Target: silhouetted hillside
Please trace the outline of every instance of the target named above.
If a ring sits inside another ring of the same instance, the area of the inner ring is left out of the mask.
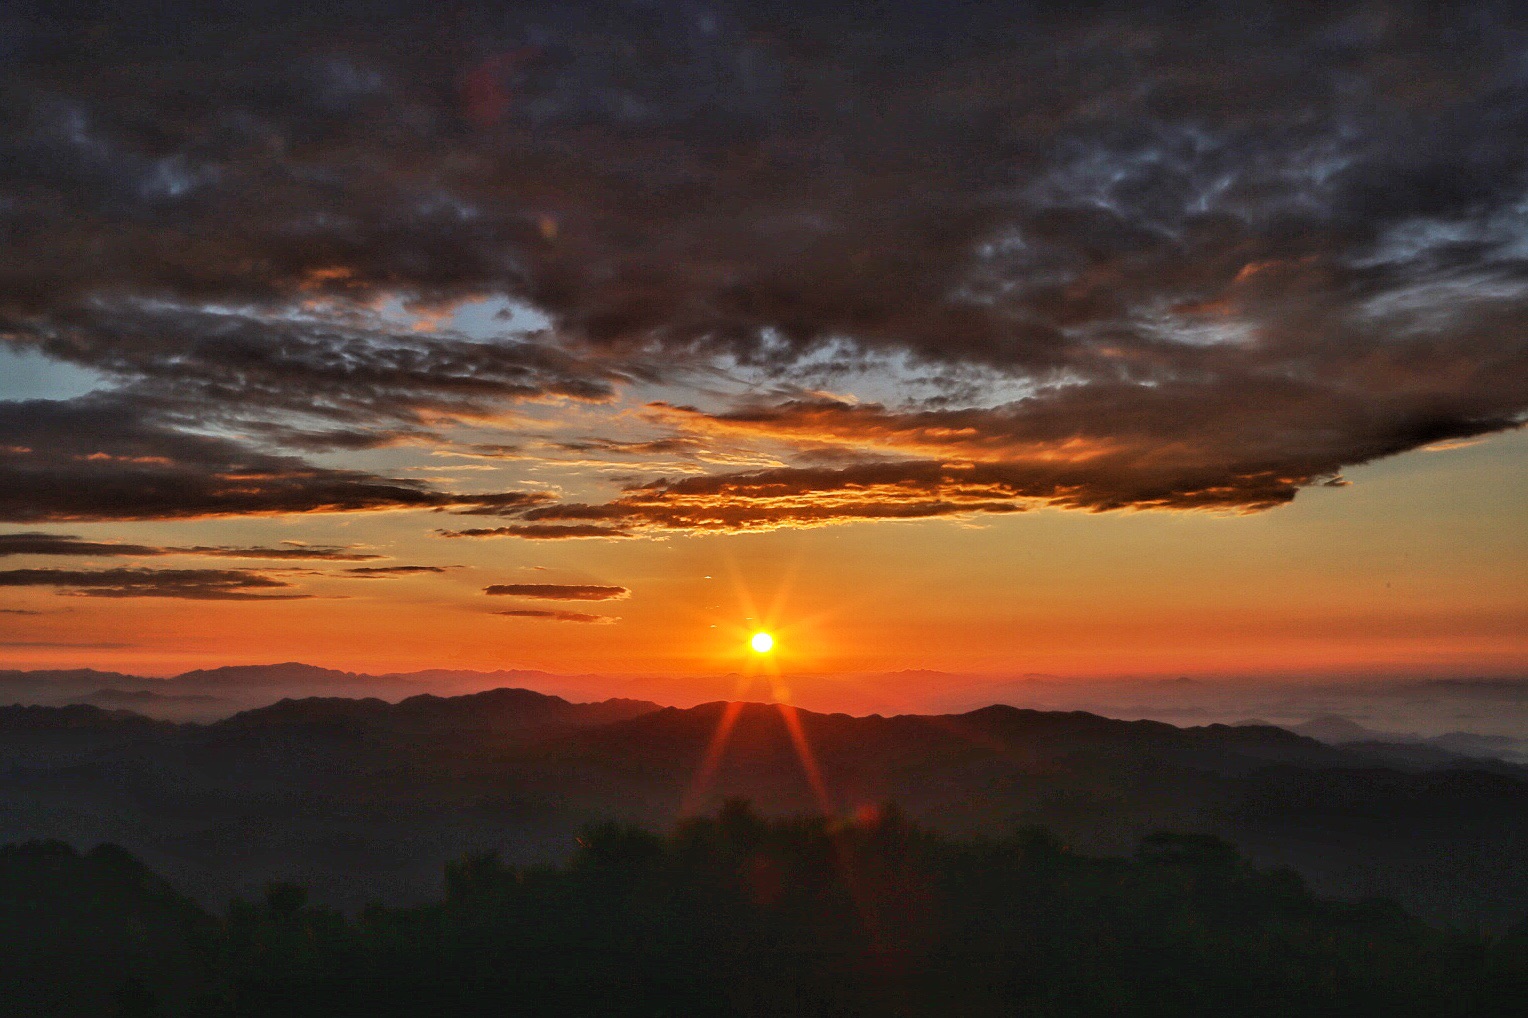
[[[848,716],[760,704],[709,704],[683,710],[623,699],[583,705],[529,691],[507,689],[456,697],[420,695],[399,702],[331,697],[287,700],[210,725],[173,725],[91,708],[11,708],[30,727],[0,734],[0,839],[57,838],[123,843],[204,900],[216,901],[274,879],[299,878],[320,900],[345,905],[422,900],[436,891],[440,864],[465,851],[497,851],[520,864],[560,859],[583,824],[609,819],[658,827],[741,795],[771,814],[850,814],[881,801],[895,801],[918,819],[953,835],[992,835],[1022,824],[1045,824],[1082,851],[1127,853],[1141,836],[1165,828],[1229,837],[1261,864],[1295,866],[1324,894],[1393,896],[1432,919],[1505,928],[1528,914],[1528,785],[1522,768],[1494,762],[1489,769],[1443,752],[1417,760],[1380,748],[1333,747],[1271,727],[1192,727],[996,706],[957,715]]]
[[[121,753],[135,754],[139,747],[177,738],[182,732],[173,723],[152,719],[130,711],[80,704],[61,707],[48,707],[15,705],[0,707],[0,763],[13,768],[10,778],[19,786],[33,767],[53,768],[85,762]],[[0,826],[4,826],[5,813],[0,813]]]
[[[102,730],[116,732],[126,729],[142,730],[169,730],[171,726],[130,711],[81,704],[59,707],[48,707],[28,705],[15,705],[0,707],[0,732],[66,730]]]
[[[640,701],[616,699],[591,704],[573,704],[563,699],[523,689],[506,688],[452,697],[420,694],[393,704],[377,698],[355,699],[316,697],[282,700],[270,706],[242,712],[218,724],[228,727],[263,727],[318,724],[344,724],[377,732],[428,734],[535,733],[544,734],[623,720],[659,709],[659,705]]]
[[[63,842],[49,841],[0,846],[0,1015],[107,1015],[116,1012],[117,998],[130,979],[142,980],[170,999],[184,999],[207,984],[212,971],[217,924],[208,915],[122,849],[104,844],[82,855]]]

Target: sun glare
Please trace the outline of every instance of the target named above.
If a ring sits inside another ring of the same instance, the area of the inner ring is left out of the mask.
[[[762,631],[753,634],[750,640],[750,645],[753,651],[760,654],[768,653],[773,649],[775,641],[771,634]]]

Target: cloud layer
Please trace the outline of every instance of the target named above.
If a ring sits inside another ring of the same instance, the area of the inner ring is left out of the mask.
[[[1376,457],[1520,426],[1528,408],[1528,28],[1515,4],[1099,4],[489,4],[361,3],[289,17],[275,8],[20,1],[0,16],[6,71],[0,139],[0,339],[97,372],[112,391],[73,401],[0,403],[0,518],[21,523],[417,508],[516,516],[514,523],[459,534],[548,539],[1008,512],[1025,507],[1263,510]],[[473,496],[312,461],[313,455],[428,443],[527,403],[610,404],[639,383],[688,384],[709,372],[741,374],[761,386],[743,406],[707,391],[694,410],[655,408],[671,434],[550,439],[534,447],[560,456],[683,458],[686,477],[634,464],[625,490],[606,500],[511,492]],[[460,302],[495,299],[531,307],[550,324],[482,338],[430,319]],[[778,465],[744,465],[723,442],[771,452]],[[873,392],[873,404],[809,394],[839,385]]]

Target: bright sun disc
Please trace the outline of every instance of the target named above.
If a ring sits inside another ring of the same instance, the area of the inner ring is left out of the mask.
[[[755,652],[762,654],[771,651],[774,645],[774,639],[768,632],[757,632],[750,638],[750,645]]]

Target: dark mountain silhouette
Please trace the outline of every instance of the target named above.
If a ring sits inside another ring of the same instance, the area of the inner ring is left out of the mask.
[[[339,697],[286,699],[270,706],[243,712],[219,723],[228,727],[254,727],[345,723],[372,730],[392,732],[466,734],[484,732],[552,731],[619,721],[659,709],[659,705],[642,701],[615,699],[584,705],[524,689],[503,688],[453,697],[419,694],[394,704],[378,698],[348,699]]]
[[[1360,746],[1330,746],[1271,726],[1190,726],[994,706],[957,715],[848,716],[758,704],[713,703],[681,710],[628,699],[582,704],[525,690],[505,689],[452,697],[288,699],[211,724],[174,724],[94,707],[8,708],[0,712],[0,841],[52,837],[124,844],[202,899],[215,902],[273,879],[299,878],[323,901],[355,907],[369,900],[418,901],[437,891],[441,862],[467,851],[498,851],[518,863],[560,859],[586,823],[613,819],[664,828],[683,812],[709,811],[731,796],[749,797],[768,813],[854,815],[888,800],[950,834],[997,835],[1023,824],[1043,824],[1083,851],[1128,852],[1140,837],[1163,828],[1227,836],[1259,863],[1297,867],[1325,894],[1394,896],[1430,918],[1502,928],[1528,915],[1528,770],[1444,754],[1414,759]]]
[[[44,841],[0,847],[0,1015],[110,1015],[122,987],[135,980],[150,983],[164,996],[185,997],[206,983],[216,922],[130,854],[115,846],[101,845],[83,854],[61,841]]]
[[[64,703],[102,688],[142,687],[144,683],[154,684],[155,680],[114,672],[105,672],[87,668],[66,670],[36,670],[32,671],[0,670],[0,703],[17,703],[47,705]]]
[[[58,707],[13,705],[0,708],[0,762],[13,762],[18,767],[37,762],[87,758],[110,749],[135,747],[158,738],[174,738],[178,730],[172,723],[149,718],[131,711],[80,704]]]
[[[1431,744],[1447,753],[1528,763],[1528,699],[1523,682],[1483,680],[1345,682],[1303,687],[1295,698],[1286,684],[1186,680],[1116,679],[1081,682],[1036,674],[1007,679],[919,670],[897,672],[790,676],[788,684],[804,698],[801,707],[824,712],[846,710],[856,715],[901,713],[914,703],[935,714],[959,714],[999,701],[1050,711],[1083,711],[1111,717],[1144,718],[1186,725],[1254,718],[1337,744],[1357,741]],[[501,688],[531,688],[577,702],[613,696],[687,707],[722,699],[771,699],[773,689],[761,679],[734,674],[678,677],[553,674],[544,671],[440,669],[372,674],[288,662],[196,670],[164,679],[92,671],[0,672],[0,703],[51,705],[86,703],[131,708],[152,716],[181,721],[213,721],[285,698],[334,697],[396,701],[422,694],[449,696]],[[103,697],[102,689],[120,691]]]
[[[1428,740],[1431,744],[1447,751],[1479,758],[1494,757],[1510,760],[1521,760],[1525,755],[1521,741],[1505,735],[1493,735],[1459,731],[1445,733]]]
[[[131,708],[153,716],[176,720],[213,721],[281,699],[306,699],[318,697],[371,698],[395,701],[411,697],[474,692],[592,678],[559,676],[537,671],[481,671],[433,669],[409,673],[369,674],[326,668],[295,662],[264,665],[245,665],[193,670],[168,678],[153,678],[87,669],[43,671],[0,671],[0,701],[47,706],[82,703]]]
[[[125,728],[139,731],[166,730],[171,726],[128,710],[108,709],[85,704],[60,707],[46,707],[31,705],[13,705],[0,708],[0,732],[67,730],[93,730],[117,732]]]
[[[232,707],[227,699],[207,694],[170,694],[144,690],[126,690],[104,688],[79,698],[82,703],[118,709],[127,709],[162,719],[182,721],[209,721],[228,712]]]
[[[198,669],[179,674],[171,681],[178,686],[225,686],[230,685],[251,686],[255,685],[276,686],[300,682],[339,684],[353,683],[360,677],[358,673],[337,670],[295,662],[284,662],[270,665],[226,666],[210,669]]]

